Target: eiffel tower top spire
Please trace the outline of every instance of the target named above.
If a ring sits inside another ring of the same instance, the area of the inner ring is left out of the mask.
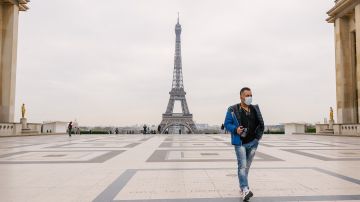
[[[172,87],[172,91],[176,90],[179,91],[184,91],[182,70],[182,66],[181,47],[181,33],[182,29],[180,24],[179,21],[179,12],[178,15],[177,23],[175,26],[176,41],[175,48],[174,65],[173,76]]]

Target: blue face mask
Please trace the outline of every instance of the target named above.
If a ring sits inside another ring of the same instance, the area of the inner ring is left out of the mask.
[[[245,97],[245,99],[244,103],[247,105],[251,105],[252,101],[252,97]]]

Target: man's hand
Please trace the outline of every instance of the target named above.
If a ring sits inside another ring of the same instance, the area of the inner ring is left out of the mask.
[[[239,134],[240,135],[243,131],[244,130],[243,126],[239,126],[237,129],[237,134]]]

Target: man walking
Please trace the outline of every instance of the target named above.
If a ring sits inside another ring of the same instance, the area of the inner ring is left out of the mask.
[[[243,201],[248,201],[253,195],[253,194],[249,187],[248,178],[249,170],[257,148],[260,140],[264,132],[264,122],[258,105],[252,105],[252,93],[250,88],[245,87],[240,90],[240,98],[241,102],[232,106],[228,108],[225,119],[224,125],[227,131],[231,132],[231,144],[234,145],[238,166],[238,174],[240,189],[241,194],[242,192]]]

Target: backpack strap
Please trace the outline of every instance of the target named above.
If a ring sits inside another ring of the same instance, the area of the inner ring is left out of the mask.
[[[234,104],[236,105],[232,105],[231,108],[230,106],[232,113],[233,111],[239,123],[241,124],[241,117],[240,112],[238,106],[238,104]]]

